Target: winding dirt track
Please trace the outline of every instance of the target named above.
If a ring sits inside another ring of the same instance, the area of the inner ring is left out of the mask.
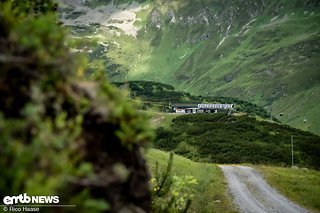
[[[304,209],[290,201],[280,194],[274,189],[268,185],[258,172],[252,168],[244,166],[239,166],[219,165],[222,169],[227,180],[229,186],[229,190],[233,196],[235,204],[239,207],[241,212],[246,213],[276,213],[304,213],[309,211]]]

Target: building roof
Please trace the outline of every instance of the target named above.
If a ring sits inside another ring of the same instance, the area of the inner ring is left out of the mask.
[[[198,104],[198,108],[201,109],[229,109],[234,108],[234,104]]]
[[[211,104],[213,103],[204,104],[182,103],[176,103],[171,105],[173,106],[171,107],[178,108],[183,108],[183,109],[187,108],[191,108],[206,109],[229,109],[234,108],[234,104]]]

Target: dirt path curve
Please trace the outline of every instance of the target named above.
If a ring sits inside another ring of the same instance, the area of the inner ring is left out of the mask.
[[[246,213],[265,213],[263,212],[272,213],[303,213],[308,211],[304,209],[290,201],[280,194],[274,189],[270,187],[257,171],[252,168],[244,166],[239,166],[219,165],[222,169],[227,180],[229,186],[229,190],[233,196],[235,204],[239,207],[241,212]]]

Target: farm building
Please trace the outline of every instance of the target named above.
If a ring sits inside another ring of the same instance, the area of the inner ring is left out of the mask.
[[[216,113],[224,111],[229,111],[233,109],[234,109],[234,104],[173,104],[173,109],[175,112],[176,113],[181,113],[183,114],[188,113],[186,114],[195,113]]]

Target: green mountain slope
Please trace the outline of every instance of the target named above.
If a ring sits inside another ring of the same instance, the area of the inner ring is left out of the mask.
[[[62,19],[66,25],[73,26],[72,32],[75,37],[88,39],[93,38],[97,40],[99,44],[98,48],[89,50],[84,48],[95,58],[104,59],[110,77],[115,80],[150,80],[170,84],[181,90],[197,95],[207,95],[236,97],[262,105],[282,122],[320,134],[320,74],[319,70],[320,60],[320,18],[319,1],[313,0],[306,1],[296,0],[265,1],[261,0],[248,1],[188,0],[180,0],[170,1],[166,0],[140,1],[140,4],[129,1],[107,1],[103,3],[95,1],[87,1],[85,5],[79,1],[75,1],[71,4],[66,1],[59,0],[63,2]],[[120,4],[125,2],[129,3],[126,5]],[[90,7],[85,6],[90,2]]]

